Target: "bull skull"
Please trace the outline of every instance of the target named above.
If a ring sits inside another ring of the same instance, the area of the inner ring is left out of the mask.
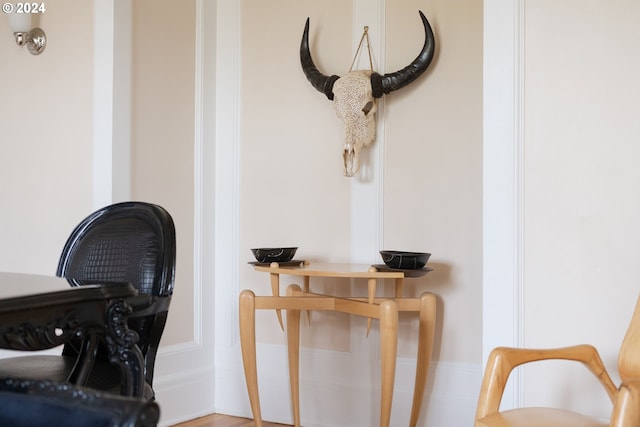
[[[314,88],[326,95],[328,99],[333,101],[334,107],[338,116],[344,123],[344,142],[343,155],[345,176],[352,177],[356,175],[359,169],[359,158],[360,150],[375,140],[376,126],[375,116],[376,110],[376,99],[384,95],[408,85],[421,75],[428,67],[433,57],[435,48],[435,39],[429,23],[422,11],[419,12],[425,31],[425,42],[419,55],[406,67],[393,73],[381,75],[372,71],[352,71],[341,77],[336,75],[326,76],[319,71],[313,62],[310,51],[308,38],[309,26],[309,18],[307,19],[300,48],[300,57],[303,70],[307,78]]]

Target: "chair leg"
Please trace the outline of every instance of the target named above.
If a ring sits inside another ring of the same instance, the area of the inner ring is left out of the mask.
[[[77,356],[76,361],[72,369],[67,378],[67,382],[81,386],[85,386],[90,373],[93,367],[98,347],[98,340],[97,336],[92,334],[86,339],[82,341],[80,350]]]

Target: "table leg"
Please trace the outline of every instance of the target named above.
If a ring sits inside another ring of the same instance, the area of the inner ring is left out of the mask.
[[[404,278],[396,278],[395,281],[395,298],[399,299],[402,298],[404,285]]]
[[[288,351],[289,369],[291,396],[294,425],[296,427],[300,427],[299,394],[299,353],[300,343],[299,339],[300,335],[300,310],[290,309],[286,309],[287,319],[287,337]],[[300,287],[296,285],[290,285],[287,289],[287,296],[293,296],[294,292],[300,292]]]
[[[245,290],[240,293],[239,310],[239,319],[241,346],[243,363],[250,403],[256,427],[263,427],[262,423],[258,389],[256,351],[255,328],[255,294],[249,290]]]
[[[377,279],[373,278],[369,278],[368,281],[368,300],[369,304],[373,304],[375,299],[376,289],[377,283]],[[370,330],[372,322],[372,318],[368,318],[367,321],[367,327],[366,336],[368,337]],[[378,271],[373,267],[368,271],[374,271],[372,272]]]
[[[416,427],[424,395],[433,348],[435,334],[436,316],[436,296],[431,293],[423,293],[420,298],[419,325],[419,337],[417,359],[416,375],[411,415],[409,427]]]
[[[270,275],[272,291],[272,295],[275,296],[279,296],[279,274],[277,273],[271,273]],[[281,309],[276,309],[276,312],[279,323],[282,330],[284,331],[283,321],[282,318]],[[276,266],[277,268],[277,263]]]
[[[392,300],[385,300],[380,305],[380,335],[381,357],[381,398],[380,427],[389,427],[390,421],[396,365],[397,343],[398,311],[398,307],[396,302]]]
[[[303,279],[304,281],[303,286],[303,290],[306,294],[310,292],[310,276],[304,276]],[[310,325],[310,320],[311,310],[306,309],[306,313],[308,325]]]

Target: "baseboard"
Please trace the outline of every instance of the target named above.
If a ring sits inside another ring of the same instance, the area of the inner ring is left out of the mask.
[[[306,427],[370,427],[379,423],[379,401],[380,397],[378,367],[364,366],[348,354],[325,351],[313,351],[313,363],[322,374],[305,373],[303,355],[301,355],[300,406],[302,422]],[[425,426],[467,427],[472,425],[480,387],[482,370],[480,365],[445,362],[436,362],[431,365],[426,394],[418,425]],[[258,345],[258,370],[262,417],[266,421],[291,424],[292,420],[285,346]],[[216,401],[215,412],[252,418],[241,364],[222,362],[215,367]],[[415,370],[415,359],[398,358],[391,424],[395,426],[409,425]],[[341,365],[333,377],[325,367],[337,362]]]
[[[191,343],[163,348],[158,352],[154,376],[154,389],[156,393],[156,398],[161,410],[160,426],[164,427],[213,413],[215,406],[214,384],[215,378],[212,351],[208,351],[196,344]]]

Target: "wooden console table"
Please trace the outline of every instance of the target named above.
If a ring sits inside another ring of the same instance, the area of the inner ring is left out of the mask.
[[[271,274],[272,296],[257,296],[250,290],[241,291],[239,302],[239,317],[242,353],[245,375],[251,407],[256,427],[263,427],[258,392],[255,327],[255,309],[275,309],[282,327],[281,309],[287,311],[287,336],[290,382],[294,426],[300,426],[299,397],[299,356],[300,310],[326,310],[342,312],[369,318],[369,328],[372,319],[378,319],[380,324],[381,376],[381,394],[380,427],[389,427],[396,365],[398,312],[419,312],[419,330],[416,373],[410,427],[416,427],[424,394],[433,347],[436,318],[436,296],[428,291],[417,298],[401,298],[405,277],[416,277],[425,274],[429,269],[411,271],[387,270],[366,265],[319,263],[303,263],[291,265],[280,265],[276,263],[265,265],[254,263],[254,270]],[[341,297],[310,293],[310,277],[367,279],[368,293],[367,298]],[[375,298],[377,279],[395,279],[395,296],[386,298]],[[285,296],[279,296],[280,274],[303,277],[303,288],[297,285],[289,285]]]

